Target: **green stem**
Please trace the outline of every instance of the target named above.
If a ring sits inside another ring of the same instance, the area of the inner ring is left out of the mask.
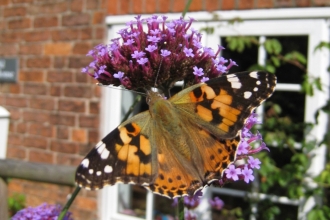
[[[181,197],[178,202],[178,212],[179,216],[178,214],[179,220],[184,220],[184,209],[183,198]]]
[[[126,113],[124,117],[121,122],[122,123],[127,120],[129,116],[133,111],[136,104],[141,101],[141,95],[137,95],[133,103],[130,107],[128,111]]]
[[[63,219],[65,216],[69,208],[74,200],[78,194],[81,188],[78,186],[77,186],[72,194],[70,198],[62,209],[60,214],[58,218],[58,220],[63,220]]]
[[[192,0],[188,0],[187,4],[186,4],[184,9],[182,13],[182,17],[184,18],[192,2]]]

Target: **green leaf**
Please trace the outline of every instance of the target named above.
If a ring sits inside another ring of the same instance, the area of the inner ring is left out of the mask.
[[[321,42],[315,47],[314,52],[318,50],[321,50],[322,48],[329,49],[330,51],[330,42],[325,42],[323,41]]]

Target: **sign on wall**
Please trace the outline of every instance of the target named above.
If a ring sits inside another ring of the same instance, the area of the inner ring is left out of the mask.
[[[18,59],[16,58],[0,58],[0,83],[5,82],[15,82],[17,81],[18,69]]]

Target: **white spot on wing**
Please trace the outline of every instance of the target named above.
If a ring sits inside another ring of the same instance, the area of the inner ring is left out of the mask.
[[[229,83],[230,82],[231,83],[231,87],[235,89],[237,89],[241,88],[242,84],[240,82],[238,77],[235,77],[227,75],[227,79]]]
[[[103,173],[101,171],[97,171],[96,174],[98,176],[99,176]]]
[[[249,99],[251,97],[252,93],[248,91],[244,92],[244,97],[245,99]]]
[[[262,83],[260,81],[256,81],[256,84],[259,85]]]
[[[256,71],[252,71],[254,72],[250,72],[249,76],[250,74],[250,77],[258,79],[258,75]]]
[[[113,169],[112,166],[106,165],[104,168],[104,172],[107,173],[112,173]]]
[[[102,159],[107,159],[109,157],[110,151],[108,151],[105,147],[104,149],[100,156]]]
[[[105,148],[106,146],[102,141],[102,144],[98,144],[96,145],[97,151],[100,155],[101,154]]]
[[[85,158],[81,163],[81,164],[84,168],[88,168],[89,164],[89,159]]]
[[[94,172],[94,170],[92,169],[90,169],[88,170],[89,174],[93,174]]]
[[[259,91],[258,90],[258,88],[256,87],[252,90],[255,92]]]

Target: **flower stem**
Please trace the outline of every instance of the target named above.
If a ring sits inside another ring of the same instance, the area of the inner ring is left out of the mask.
[[[62,209],[60,214],[58,218],[58,220],[63,220],[63,219],[65,216],[69,208],[74,200],[78,194],[81,188],[78,186],[77,186],[72,194],[70,198]]]

